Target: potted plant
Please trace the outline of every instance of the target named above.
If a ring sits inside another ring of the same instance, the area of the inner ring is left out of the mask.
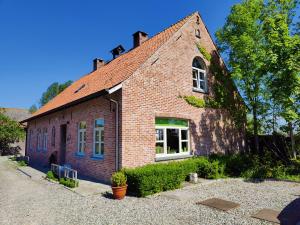
[[[112,190],[114,198],[119,200],[124,198],[126,194],[127,188],[127,179],[124,173],[119,171],[120,172],[115,172],[112,176],[112,180],[111,178],[112,184]]]

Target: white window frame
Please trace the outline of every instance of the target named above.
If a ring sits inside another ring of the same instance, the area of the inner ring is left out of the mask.
[[[43,129],[42,142],[42,148],[45,152],[47,150],[48,140],[48,132],[47,128],[45,128]]]
[[[155,126],[155,130],[158,129],[163,129],[163,141],[155,141],[155,145],[157,143],[164,143],[164,151],[165,152],[156,154],[156,157],[165,157],[183,155],[190,155],[190,140],[189,131],[189,127],[170,126]],[[178,129],[179,131],[179,153],[168,154],[167,151],[167,129]],[[187,140],[181,140],[181,131],[183,130],[187,130]],[[187,142],[188,150],[189,151],[183,152],[182,149],[182,142]],[[156,135],[156,132],[155,133]]]
[[[195,88],[193,83],[193,89],[197,91],[203,92],[207,92],[208,88],[207,87],[207,74],[205,69],[195,68],[197,67],[192,67],[192,78],[194,82],[195,80],[197,84],[197,88],[196,86]],[[196,78],[194,78],[193,70],[196,70],[197,71]],[[200,83],[201,81],[204,82],[204,88],[201,88]],[[201,79],[200,77],[200,73],[203,73],[204,79]]]
[[[93,141],[93,156],[96,157],[103,157],[104,153],[104,147],[103,148],[102,150],[102,143],[103,145],[104,146],[104,133],[103,136],[103,140],[101,140],[102,136],[102,134],[104,131],[104,127],[96,127],[95,125],[95,121],[98,120],[103,120],[104,122],[104,119],[100,118],[94,120],[94,124]],[[97,149],[95,147],[98,142],[100,149],[100,153],[96,154],[95,150]],[[96,131],[99,131],[99,141],[96,141],[96,135],[95,137]]]
[[[80,121],[78,124],[78,136],[77,141],[78,145],[77,148],[77,152],[79,155],[83,155],[85,154],[86,142],[86,133],[87,123],[84,121]],[[83,123],[85,123],[85,128],[80,128],[80,124]],[[80,140],[80,134],[82,134],[82,140]],[[82,149],[80,149],[80,148],[80,143],[82,147]]]

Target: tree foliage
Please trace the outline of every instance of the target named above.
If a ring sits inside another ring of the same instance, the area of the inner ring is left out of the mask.
[[[10,146],[10,144],[14,143],[20,140],[23,140],[25,136],[25,134],[24,130],[18,122],[11,119],[8,116],[4,115],[4,114],[2,110],[0,110],[0,155],[1,155],[5,152],[7,152]]]
[[[61,84],[57,82],[52,83],[42,95],[42,96],[39,102],[40,104],[40,106],[42,106],[46,104],[52,99],[60,93],[65,89],[72,84],[72,81],[70,80],[66,82]]]
[[[37,107],[36,104],[34,104],[29,108],[29,112],[32,114],[37,111]]]
[[[261,18],[261,12],[264,6],[263,0],[247,0],[239,4],[237,4],[232,7],[230,15],[228,16],[224,27],[217,31],[216,35],[217,37],[217,42],[221,50],[222,51],[228,54],[228,63],[231,74],[237,85],[241,91],[244,99],[253,116],[253,124],[254,134],[258,136],[258,117],[263,109],[263,100],[261,97],[263,94],[263,83],[265,70],[263,62],[266,56],[266,52],[263,46],[264,40],[260,18]],[[256,142],[256,147],[258,150],[258,139]]]
[[[300,117],[300,75],[299,71],[300,53],[299,21],[294,22],[295,10],[299,3],[298,0],[245,0],[233,6],[224,26],[216,34],[217,38],[217,42],[222,52],[228,54],[227,61],[231,74],[239,88],[246,103],[252,114],[251,119],[252,119],[250,129],[253,129],[253,133],[257,136],[259,128],[263,128],[264,132],[272,129],[276,134],[276,127],[282,126],[284,122],[292,129],[296,127]]]

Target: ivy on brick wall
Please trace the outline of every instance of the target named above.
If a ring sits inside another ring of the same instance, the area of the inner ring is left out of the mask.
[[[196,43],[196,45],[199,51],[204,57],[206,60],[211,61],[212,56],[211,58],[211,56],[204,47],[203,47],[198,43]]]
[[[226,75],[225,69],[221,67],[216,58],[211,55],[207,50],[198,43],[196,43],[197,47],[199,51],[210,63],[209,69],[214,78],[215,78],[213,86],[214,97],[207,97],[204,99],[198,98],[194,96],[183,96],[182,98],[189,104],[195,107],[200,108],[215,108],[226,109],[229,113],[233,119],[235,125],[240,128],[244,125],[246,117],[247,110],[245,106],[241,97],[235,89],[235,85],[230,75]]]
[[[194,96],[179,96],[182,98],[189,104],[195,107],[200,108],[220,108],[220,107],[219,103],[214,100],[214,99],[209,97],[209,98],[204,99],[198,98]]]

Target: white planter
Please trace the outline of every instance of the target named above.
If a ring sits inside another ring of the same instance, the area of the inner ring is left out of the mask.
[[[191,183],[197,183],[198,181],[198,174],[196,173],[190,173],[189,175],[189,179]]]

